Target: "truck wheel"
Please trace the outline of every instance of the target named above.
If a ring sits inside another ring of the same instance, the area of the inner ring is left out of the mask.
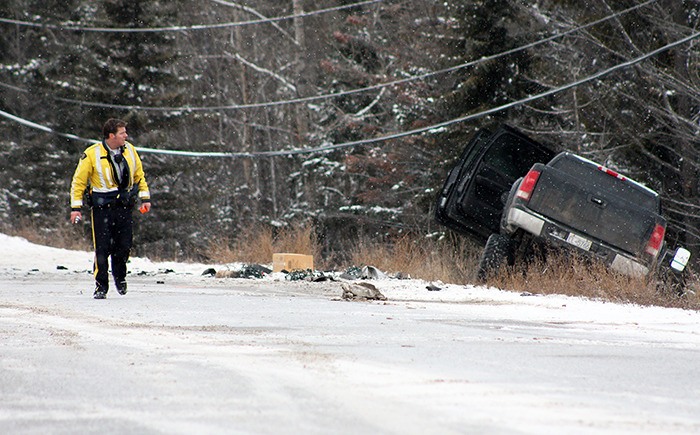
[[[490,277],[496,275],[501,267],[504,263],[513,264],[513,241],[509,236],[495,233],[490,235],[486,243],[478,266],[477,277],[479,281],[484,282]]]

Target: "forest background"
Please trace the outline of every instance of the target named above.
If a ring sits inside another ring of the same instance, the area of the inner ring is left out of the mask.
[[[619,1],[603,0],[476,1],[388,0],[258,0],[254,2],[170,0],[5,0],[0,5],[0,230],[12,232],[28,225],[50,238],[68,227],[70,179],[87,140],[100,139],[101,126],[109,116],[126,119],[131,142],[139,147],[153,198],[153,213],[136,217],[138,243],[134,254],[176,259],[207,259],[214,243],[232,243],[251,226],[278,231],[299,225],[311,227],[325,257],[340,259],[347,248],[365,236],[390,244],[409,236],[458,243],[433,217],[435,194],[471,135],[480,127],[506,122],[559,150],[570,150],[622,172],[660,192],[669,226],[668,241],[689,247],[697,259],[700,248],[698,179],[700,95],[699,2],[686,0]],[[90,238],[87,224],[76,237]]]

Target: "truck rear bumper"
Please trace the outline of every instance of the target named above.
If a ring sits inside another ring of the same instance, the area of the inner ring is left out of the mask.
[[[625,275],[636,277],[646,276],[649,272],[649,268],[633,258],[605,244],[592,240],[584,235],[570,230],[540,216],[512,206],[508,211],[506,217],[506,228],[510,230],[520,228],[537,237],[553,245],[565,247],[588,256],[597,258],[614,270]]]

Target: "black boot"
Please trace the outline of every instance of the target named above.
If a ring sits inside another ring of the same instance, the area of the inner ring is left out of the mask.
[[[102,287],[98,286],[97,286],[94,293],[94,299],[104,299],[106,298],[107,290]]]
[[[117,282],[116,285],[117,290],[120,295],[125,295],[127,292],[127,282],[124,280]]]

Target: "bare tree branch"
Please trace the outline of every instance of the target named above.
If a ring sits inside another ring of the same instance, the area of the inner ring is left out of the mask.
[[[285,78],[266,68],[261,67],[254,63],[243,58],[240,54],[236,53],[232,54],[224,50],[224,54],[239,61],[244,64],[250,67],[279,81],[282,85],[290,90],[295,93],[297,92],[296,86],[286,79]]]
[[[254,9],[247,6],[241,5],[237,3],[221,0],[209,0],[215,3],[239,9],[249,13],[261,19],[267,19],[269,18],[258,12]],[[296,45],[300,45],[299,44],[294,37],[279,26],[277,22],[271,21],[269,24],[275,28],[292,42]]]

